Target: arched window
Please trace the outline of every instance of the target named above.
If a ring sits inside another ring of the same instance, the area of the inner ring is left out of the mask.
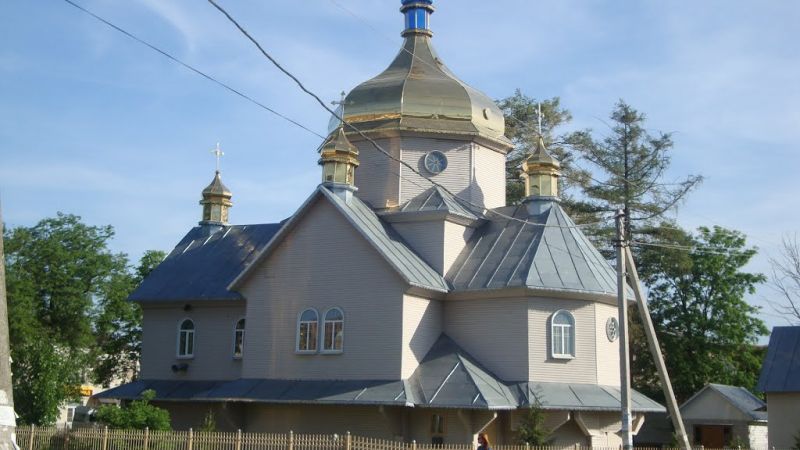
[[[304,310],[299,317],[298,324],[297,345],[296,350],[299,352],[312,353],[317,351],[318,335],[318,314],[316,310],[312,309]]]
[[[179,324],[178,337],[178,341],[177,356],[180,358],[189,358],[193,357],[194,349],[194,345],[195,327],[193,321],[189,319],[185,319]]]
[[[234,335],[233,358],[241,358],[243,354],[243,346],[245,334],[245,319],[243,318],[236,322],[234,331]]]
[[[344,319],[343,312],[338,308],[331,308],[325,313],[324,320],[324,324],[323,351],[328,352],[341,352],[343,349],[343,327]]]
[[[568,311],[562,310],[556,312],[551,318],[551,356],[554,358],[573,358],[575,355],[575,324],[573,316]]]

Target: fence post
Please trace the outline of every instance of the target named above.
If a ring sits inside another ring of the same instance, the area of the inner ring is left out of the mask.
[[[581,450],[581,446],[580,443],[576,443],[575,446],[575,450]]]
[[[417,444],[416,440],[412,440],[411,447],[412,450],[416,450],[417,448]]]
[[[345,450],[351,450],[352,446],[351,435],[349,431],[346,432],[345,441]]]
[[[529,450],[530,448],[530,443],[528,442],[526,442],[525,445],[526,450]]]
[[[144,439],[143,450],[148,450],[149,448],[149,427],[145,427],[144,432]]]
[[[237,432],[235,444],[235,450],[241,450],[242,438],[242,433],[241,429],[238,429]]]
[[[187,450],[192,450],[193,448],[193,429],[191,428],[189,428],[188,433]]]
[[[288,443],[287,450],[293,450],[294,444],[294,435],[292,430],[290,430],[289,433],[288,439]]]
[[[35,437],[35,431],[36,427],[35,425],[31,425],[30,432],[30,438],[28,444],[28,450],[33,450],[34,441]]]
[[[64,445],[64,446],[63,450],[68,450],[69,448],[69,443],[71,432],[70,430],[65,428]]]
[[[108,426],[105,426],[103,430],[101,445],[101,450],[107,450],[108,446]]]

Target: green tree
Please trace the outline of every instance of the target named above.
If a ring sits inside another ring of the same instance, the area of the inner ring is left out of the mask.
[[[95,227],[83,224],[78,216],[59,213],[56,217],[44,219],[32,227],[18,227],[6,232],[5,241],[11,351],[13,363],[15,404],[22,423],[49,424],[55,420],[58,406],[75,395],[79,385],[88,380],[98,360],[102,361],[103,349],[97,342],[103,328],[100,317],[108,318],[120,312],[118,306],[135,285],[126,255],[112,253],[107,246],[114,233],[112,226]],[[120,340],[128,328],[117,329]],[[122,320],[138,320],[134,316]]]
[[[710,228],[700,227],[695,235],[683,231],[679,240],[689,248],[660,248],[656,251],[642,253],[651,270],[643,280],[649,286],[649,303],[651,314],[678,400],[682,402],[709,382],[737,385],[751,389],[755,387],[763,354],[755,346],[759,337],[767,334],[768,330],[756,315],[759,309],[745,302],[744,295],[754,293],[756,285],[765,281],[764,275],[741,270],[756,253],[756,249],[747,247],[745,238],[741,233],[719,227]],[[635,387],[656,398],[663,398],[660,387],[654,376],[634,376]],[[646,353],[635,352],[641,354],[633,363],[634,374],[655,374],[651,359],[640,357]]]
[[[539,112],[541,108],[541,134],[546,147],[562,163],[562,178],[560,184],[560,194],[569,205],[572,188],[585,183],[586,174],[574,165],[574,155],[567,143],[584,139],[587,134],[566,133],[558,134],[558,131],[572,120],[571,112],[561,106],[560,100],[557,96],[550,99],[540,100],[527,96],[517,89],[513,95],[497,101],[504,115],[506,126],[506,135],[515,146],[507,156],[506,168],[507,204],[512,205],[519,203],[524,197],[524,185],[520,179],[522,162],[536,146],[539,138]]]
[[[678,180],[666,182],[664,178],[671,161],[670,155],[673,145],[671,134],[659,132],[654,137],[645,130],[646,116],[620,99],[610,114],[609,135],[600,140],[594,139],[589,131],[575,132],[569,139],[570,144],[581,160],[590,164],[591,175],[587,174],[579,180],[585,196],[583,209],[600,214],[622,209],[624,213],[624,236],[629,239],[646,228],[647,234],[659,236],[660,230],[652,226],[655,221],[663,220],[665,214],[674,207],[703,180],[700,175],[690,175]],[[595,240],[606,244],[612,240],[614,226],[594,229]]]
[[[156,397],[156,392],[152,390],[147,390],[141,393],[140,399],[132,401],[123,407],[115,405],[104,405],[99,408],[96,415],[97,421],[108,426],[109,428],[122,429],[143,429],[147,428],[158,431],[166,431],[171,429],[169,412],[150,403]]]
[[[123,271],[115,272],[102,288],[103,292],[98,301],[99,309],[95,324],[98,352],[93,370],[94,381],[105,386],[114,381],[129,381],[136,378],[138,371],[138,363],[141,353],[142,314],[140,306],[136,303],[127,301],[127,297],[142,281],[166,257],[165,252],[150,250],[143,255],[138,266],[133,274]]]
[[[551,444],[551,431],[545,425],[545,415],[540,406],[536,404],[530,407],[520,423],[518,429],[518,441],[523,444],[528,444],[534,446],[543,446]]]

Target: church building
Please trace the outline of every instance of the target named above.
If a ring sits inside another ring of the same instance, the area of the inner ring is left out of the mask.
[[[434,0],[402,0],[404,46],[385,71],[348,92],[340,107],[345,123],[336,123],[320,148],[321,183],[291,217],[277,224],[230,225],[231,192],[221,181],[219,170],[202,194],[202,218],[130,297],[143,309],[143,335],[140,379],[99,395],[107,398],[136,399],[146,388],[157,391],[156,403],[170,411],[174,428],[197,428],[209,410],[214,412],[219,429],[251,432],[342,433],[424,443],[470,443],[484,430],[496,444],[516,443],[519,425],[531,407],[542,408],[555,445],[614,446],[621,445],[619,348],[615,272],[560,206],[558,192],[560,165],[541,140],[522,165],[527,198],[518,206],[505,206],[505,160],[513,145],[504,135],[504,114],[489,97],[458,79],[434,52],[429,24]],[[646,412],[665,411],[660,404],[633,392],[633,430],[640,429]]]

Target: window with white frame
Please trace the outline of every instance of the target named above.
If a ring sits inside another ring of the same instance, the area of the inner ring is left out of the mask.
[[[194,348],[195,326],[192,320],[188,319],[184,319],[179,326],[177,356],[181,358],[193,358]]]
[[[243,348],[245,333],[245,319],[243,318],[236,322],[234,331],[234,335],[233,358],[241,358],[243,354]]]
[[[325,313],[323,331],[323,352],[336,353],[343,351],[343,332],[344,316],[342,311],[338,308],[331,308]]]
[[[312,309],[304,310],[299,317],[298,324],[297,344],[296,351],[304,353],[312,353],[317,351],[318,335],[318,314],[316,310]]]
[[[574,317],[568,311],[562,310],[556,312],[551,318],[551,356],[554,358],[573,358],[575,355],[575,326]]]

